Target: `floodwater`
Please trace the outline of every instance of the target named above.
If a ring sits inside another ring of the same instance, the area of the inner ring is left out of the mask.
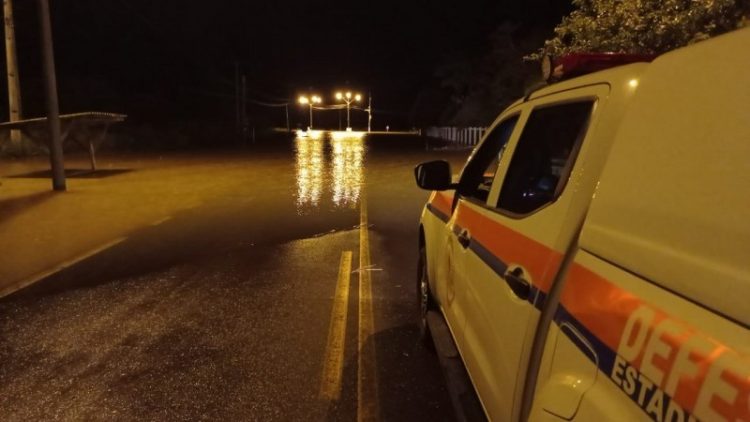
[[[68,193],[50,195],[44,160],[0,162],[0,249],[0,281],[6,292],[30,284],[0,300],[0,420],[356,420],[365,400],[382,420],[451,420],[452,411],[436,358],[417,342],[415,287],[417,226],[427,193],[414,186],[413,166],[428,159],[448,159],[458,167],[469,153],[428,148],[423,137],[391,135],[352,136],[325,134],[319,138],[298,138],[229,151],[138,155],[102,154],[102,173],[85,173],[85,157],[71,157],[69,187]],[[320,396],[321,378],[330,347],[332,311],[343,258],[351,255],[350,291],[342,340],[341,377],[335,398]],[[373,330],[358,344],[361,272],[371,275]],[[371,352],[375,376],[363,380],[360,355]],[[365,397],[357,387],[365,381],[378,393]],[[369,266],[360,269],[362,250],[367,251]],[[365,249],[360,223],[366,219]]]

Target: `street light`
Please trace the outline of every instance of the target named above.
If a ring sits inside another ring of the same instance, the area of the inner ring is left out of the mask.
[[[313,126],[313,105],[318,104],[322,102],[322,98],[316,95],[313,95],[309,97],[303,95],[298,98],[298,102],[302,105],[309,105],[309,130],[312,130]]]
[[[338,91],[335,95],[337,100],[345,102],[347,107],[347,126],[346,131],[351,131],[350,120],[350,107],[351,103],[355,101],[357,102],[361,101],[361,95],[359,94],[352,95],[349,91],[344,94]]]

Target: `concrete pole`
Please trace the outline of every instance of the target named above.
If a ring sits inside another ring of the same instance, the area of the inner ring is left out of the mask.
[[[286,126],[288,134],[290,131],[291,133],[289,117],[289,112],[288,107],[289,109],[289,103],[285,104],[286,125]]]
[[[243,74],[241,77],[241,123],[242,142],[244,143],[248,140],[249,134],[249,122],[247,108],[247,80],[246,75]]]
[[[244,129],[247,125],[247,80],[246,75],[243,74],[241,77],[241,119]]]
[[[351,130],[350,119],[350,108],[351,100],[347,100],[346,102],[347,108],[347,131],[349,131]]]
[[[309,119],[310,124],[309,125],[309,129],[312,130],[313,128],[313,105],[312,100],[311,98],[309,105],[309,112],[310,116]]]
[[[368,133],[371,132],[372,111],[372,99],[371,95],[368,95],[368,106],[367,110],[368,114]]]
[[[12,0],[3,0],[4,21],[7,73],[9,104],[9,122],[21,120],[22,116],[22,108],[20,92],[20,86],[16,48],[14,22]],[[21,133],[19,129],[15,129],[10,131],[11,144],[15,147],[19,147],[21,142]]]
[[[42,47],[43,68],[45,76],[45,82],[47,106],[47,117],[49,126],[50,138],[50,159],[53,182],[53,189],[59,191],[65,191],[66,187],[60,127],[58,97],[57,92],[55,68],[49,5],[47,0],[38,0]]]
[[[235,109],[236,135],[240,135],[242,127],[241,118],[241,99],[240,101],[241,94],[240,77],[240,73],[239,62],[235,60]]]

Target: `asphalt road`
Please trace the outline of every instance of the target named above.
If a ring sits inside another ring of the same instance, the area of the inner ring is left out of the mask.
[[[233,178],[244,177],[242,190],[230,190],[154,224],[143,227],[119,243],[0,300],[0,418],[4,420],[338,420],[453,420],[453,412],[436,357],[417,342],[415,290],[417,224],[427,193],[415,187],[412,172],[416,162],[443,157],[459,165],[468,153],[427,150],[421,138],[389,135],[352,139],[302,139],[256,147],[249,152],[192,155],[193,161],[226,161]],[[171,179],[154,181],[169,186]]]

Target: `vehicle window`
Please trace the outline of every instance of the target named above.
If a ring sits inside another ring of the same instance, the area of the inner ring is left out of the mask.
[[[518,120],[518,115],[515,115],[498,124],[487,137],[485,141],[463,170],[459,184],[459,191],[462,196],[476,199],[482,202],[486,201],[503,152]]]
[[[555,200],[563,190],[577,153],[582,138],[585,133],[594,102],[591,100],[583,102],[568,103],[533,110],[524,128],[513,156],[501,189],[498,204],[499,208],[515,214],[528,214]]]

